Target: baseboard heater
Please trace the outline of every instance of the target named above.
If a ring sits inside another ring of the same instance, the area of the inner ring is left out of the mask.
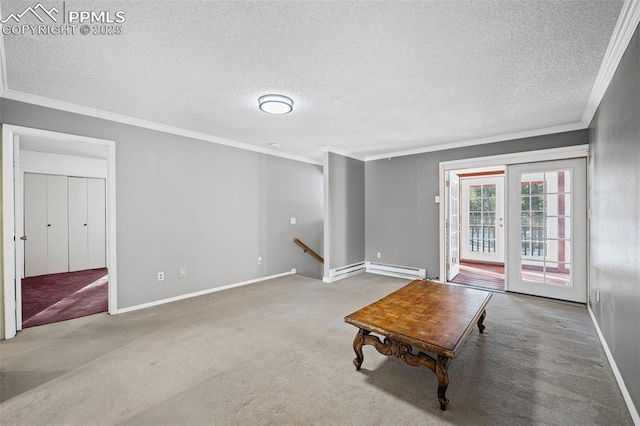
[[[419,279],[425,279],[427,275],[426,272],[426,268],[421,268],[405,266],[384,264],[373,262],[365,262],[366,272],[371,273],[402,278]]]
[[[331,282],[339,280],[354,275],[361,273],[365,271],[365,262],[359,262],[337,268],[329,270],[329,276],[322,279],[326,282]]]

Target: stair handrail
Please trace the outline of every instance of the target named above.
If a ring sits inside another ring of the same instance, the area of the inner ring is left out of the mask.
[[[322,256],[321,256],[309,247],[303,242],[297,238],[293,238],[293,242],[295,243],[303,249],[305,253],[307,253],[317,260],[322,263],[324,263],[324,260]]]

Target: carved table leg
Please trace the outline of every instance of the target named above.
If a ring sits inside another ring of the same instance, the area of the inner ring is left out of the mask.
[[[357,370],[360,370],[363,360],[363,353],[362,348],[364,340],[364,337],[370,334],[371,332],[363,329],[359,329],[353,343],[353,348],[356,354],[356,358],[354,358],[353,363]]]
[[[445,395],[449,382],[447,367],[449,362],[449,358],[438,355],[435,367],[435,372],[437,377],[438,385],[438,397],[440,404],[440,409],[445,411],[449,402]]]
[[[485,328],[485,327],[483,324],[483,322],[486,316],[486,310],[484,310],[481,315],[477,323],[478,328],[480,333],[482,334]]]

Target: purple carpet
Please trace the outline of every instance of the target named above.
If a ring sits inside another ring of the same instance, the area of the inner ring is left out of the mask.
[[[107,286],[108,280],[107,269],[97,269],[25,278],[21,280],[22,292],[22,314],[23,320],[22,327],[25,328],[67,320],[108,311],[108,290]]]

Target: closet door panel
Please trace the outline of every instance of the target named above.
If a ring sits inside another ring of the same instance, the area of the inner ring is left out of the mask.
[[[69,260],[69,272],[89,269],[88,254],[88,245],[87,238],[88,234],[87,199],[87,193],[88,187],[86,178],[68,177],[69,198],[68,200],[69,222],[69,242],[68,246]]]
[[[59,176],[47,175],[47,238],[48,272],[50,274],[68,272],[68,240],[67,181],[67,176]]]
[[[47,255],[47,175],[24,173],[24,231],[27,238],[24,244],[25,277],[43,275],[48,274]]]
[[[88,264],[89,269],[100,268],[106,267],[106,214],[105,191],[105,180],[90,178],[88,181]]]

